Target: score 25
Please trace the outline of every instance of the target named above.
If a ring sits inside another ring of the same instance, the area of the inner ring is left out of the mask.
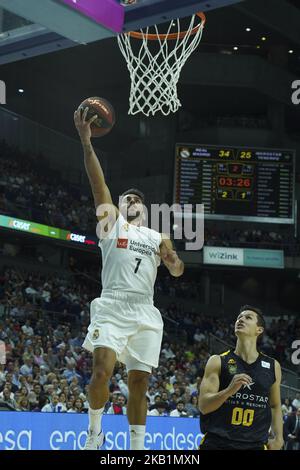
[[[252,151],[240,151],[238,157],[239,160],[251,160],[253,156],[253,155]]]

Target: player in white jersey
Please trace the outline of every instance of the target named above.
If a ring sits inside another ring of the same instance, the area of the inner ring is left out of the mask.
[[[159,358],[163,329],[163,322],[159,311],[153,304],[153,290],[159,264],[161,259],[172,275],[177,277],[183,274],[184,265],[175,252],[171,241],[157,232],[142,226],[144,196],[139,190],[131,189],[122,194],[119,208],[114,206],[100,163],[92,147],[90,126],[96,116],[87,121],[87,108],[83,113],[79,110],[75,111],[74,120],[83,146],[85,166],[92,190],[100,228],[100,240],[99,245],[102,251],[103,266],[102,271],[102,296],[93,300],[90,307],[91,321],[83,347],[93,353],[93,372],[89,387],[89,427],[85,450],[96,450],[105,442],[101,424],[104,407],[109,397],[109,383],[117,359],[125,364],[128,371],[128,385],[129,393],[127,411],[130,434],[130,450],[140,450],[144,448],[144,442],[147,407],[146,394],[148,387],[148,379],[153,367],[157,367]],[[106,208],[104,212],[99,210],[104,204]]]

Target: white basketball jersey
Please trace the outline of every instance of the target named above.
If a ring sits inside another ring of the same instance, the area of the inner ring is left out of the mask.
[[[162,238],[160,233],[146,227],[138,227],[128,223],[120,213],[117,221],[108,236],[98,243],[102,251],[102,282],[103,290],[110,289],[153,296],[154,290],[154,285],[157,274],[157,269],[160,264],[160,258],[156,253],[159,251]]]

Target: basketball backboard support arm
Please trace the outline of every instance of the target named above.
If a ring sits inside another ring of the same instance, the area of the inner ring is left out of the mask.
[[[0,64],[13,62],[67,48],[73,47],[79,44],[84,44],[111,37],[117,33],[115,33],[75,10],[71,9],[60,1],[52,0],[0,0],[0,13],[2,8],[6,11],[30,21],[31,24],[20,27],[13,27],[7,31],[3,31],[1,27],[1,14],[0,19]],[[123,7],[117,4],[118,9],[122,8],[123,14],[124,15]]]
[[[245,0],[139,0],[139,2],[125,7],[125,16],[123,32],[132,31],[149,26],[162,23],[174,19],[190,16],[196,12],[203,12],[243,2]]]
[[[159,24],[169,20],[189,16],[199,11],[206,11],[238,3],[245,0],[143,0],[139,0],[135,3],[125,6],[122,5],[122,0],[100,0],[81,0],[56,0],[65,4],[98,23],[110,29],[116,33],[131,31],[155,24]]]
[[[143,27],[161,23],[170,19],[188,16],[198,11],[205,11],[239,3],[245,0],[137,0],[137,3],[126,6],[121,5],[121,0],[0,0],[0,7],[31,22],[29,26],[2,33],[0,23],[0,64],[6,63],[81,44],[86,44],[107,38],[115,36],[121,32],[134,30]]]
[[[95,20],[91,18],[91,15],[83,14],[74,8],[70,8],[63,0],[7,0],[0,0],[0,7],[28,20],[35,24],[43,26],[49,30],[77,43],[85,44],[110,37],[116,33],[114,31],[105,27]],[[124,13],[124,8],[113,0],[109,0],[115,4],[122,13],[122,17],[115,23],[111,24],[122,28]],[[105,10],[106,20],[110,14]],[[108,0],[101,0],[100,5]],[[95,4],[99,0],[93,0]],[[96,18],[100,18],[100,12]]]
[[[101,2],[93,0],[60,0],[58,1],[67,5],[73,10],[73,9],[91,19],[95,22],[117,33],[121,33],[124,23],[125,15],[125,11],[124,7],[120,3],[115,0],[101,0]]]

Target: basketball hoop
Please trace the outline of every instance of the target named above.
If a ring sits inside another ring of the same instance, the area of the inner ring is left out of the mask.
[[[134,115],[140,112],[147,116],[154,115],[160,111],[164,116],[177,111],[181,104],[177,96],[177,85],[182,68],[191,54],[200,43],[206,19],[203,12],[192,15],[189,26],[186,30],[181,31],[181,19],[172,20],[169,25],[165,34],[159,33],[157,25],[143,29],[122,34],[118,36],[119,47],[126,60],[131,79],[131,85],[128,114]],[[141,41],[140,47],[136,40]],[[175,26],[177,31],[173,32]]]

